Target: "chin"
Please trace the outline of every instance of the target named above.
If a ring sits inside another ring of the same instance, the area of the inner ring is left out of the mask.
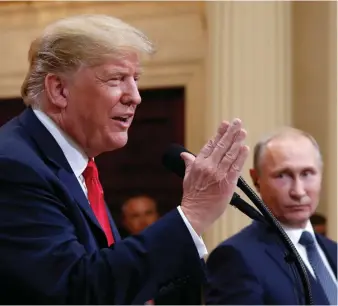
[[[293,214],[293,215],[288,217],[288,218],[292,224],[296,225],[303,224],[305,225],[309,219],[310,218],[310,214],[306,213],[296,213],[298,214]]]
[[[126,133],[122,133],[118,135],[114,135],[114,136],[110,138],[110,151],[115,150],[122,148],[127,144],[128,140],[128,134]]]

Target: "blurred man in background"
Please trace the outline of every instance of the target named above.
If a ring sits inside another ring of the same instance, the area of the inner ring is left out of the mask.
[[[327,220],[325,216],[319,213],[316,213],[312,215],[310,219],[311,221],[311,223],[315,231],[316,232],[323,235],[324,236],[326,236],[327,229],[326,228],[327,224]]]
[[[323,164],[318,145],[312,136],[299,130],[290,128],[278,132],[257,143],[254,152],[254,167],[250,171],[253,182],[262,199],[274,215],[281,223],[286,233],[292,241],[305,264],[308,270],[315,304],[337,304],[337,244],[330,240],[314,232],[310,219],[317,207],[320,195],[322,178]],[[215,249],[210,255],[207,262],[209,276],[206,291],[206,304],[245,304],[267,305],[304,304],[304,298],[300,278],[295,276],[295,268],[285,261],[285,247],[276,233],[271,227],[260,221],[255,221],[235,235],[226,240]]]
[[[122,206],[122,223],[124,228],[129,234],[133,235],[138,234],[142,231],[147,227],[157,221],[159,217],[157,206],[157,202],[149,196],[145,195],[140,195],[129,198]]]

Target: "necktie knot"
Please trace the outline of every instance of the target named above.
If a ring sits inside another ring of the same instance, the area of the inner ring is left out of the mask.
[[[87,166],[84,171],[83,174],[83,178],[84,176],[85,180],[92,179],[98,179],[98,172],[97,167],[93,159],[90,159],[88,162]]]
[[[315,241],[313,237],[310,232],[304,230],[300,238],[299,243],[302,245],[306,248],[313,247],[315,243]]]

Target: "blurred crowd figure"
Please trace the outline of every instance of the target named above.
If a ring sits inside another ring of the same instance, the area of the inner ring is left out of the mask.
[[[310,220],[314,229],[314,231],[325,236],[326,236],[327,232],[326,225],[327,225],[327,221],[326,217],[319,213],[314,213],[310,218]]]
[[[123,203],[122,208],[122,225],[127,233],[125,235],[134,235],[139,233],[159,219],[159,215],[156,200],[151,197],[147,195],[139,195],[137,196],[133,196]]]

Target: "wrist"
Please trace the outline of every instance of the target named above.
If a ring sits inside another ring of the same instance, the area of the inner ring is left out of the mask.
[[[202,219],[200,215],[193,210],[190,209],[183,205],[181,205],[181,209],[184,215],[189,222],[191,226],[194,230],[198,236],[201,236],[205,229],[205,227],[202,221]]]

